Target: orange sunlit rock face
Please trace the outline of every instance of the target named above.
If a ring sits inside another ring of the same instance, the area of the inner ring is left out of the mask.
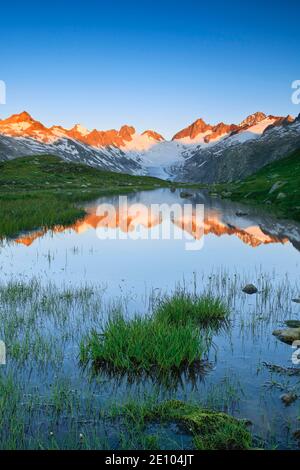
[[[6,119],[0,120],[0,134],[6,135],[12,137],[18,137],[29,138],[44,143],[53,143],[61,139],[71,139],[92,147],[99,148],[111,146],[119,148],[123,151],[147,151],[153,146],[165,141],[164,137],[153,130],[147,130],[139,134],[134,127],[127,125],[123,125],[120,129],[102,130],[95,129],[89,130],[78,123],[69,130],[58,125],[47,127],[40,122],[36,120],[28,113],[25,111],[19,114],[15,114]],[[248,117],[238,124],[226,124],[222,122],[215,125],[208,124],[201,118],[175,134],[172,139],[185,145],[194,144],[212,144],[221,139],[246,132],[258,135],[262,134],[268,128],[277,126],[286,125],[294,122],[294,118],[290,116],[283,117],[270,115],[268,116],[261,112],[256,112]]]
[[[267,115],[261,112],[256,112],[248,117],[238,124],[226,124],[222,122],[215,125],[208,124],[200,118],[187,127],[178,132],[173,136],[172,140],[181,140],[188,143],[199,140],[203,140],[204,143],[208,144],[218,140],[224,137],[242,133],[248,131],[260,134],[264,132],[269,127],[278,126],[294,122],[294,118],[291,116],[283,117],[279,116]]]
[[[152,139],[157,141],[158,142],[164,141],[164,137],[160,134],[152,130],[146,130],[140,135],[145,136],[147,136]]]
[[[52,229],[52,233],[60,233],[67,229],[74,230],[77,234],[82,234],[91,229],[95,230],[103,228],[118,229],[125,233],[134,232],[140,226],[146,229],[151,229],[161,224],[165,220],[162,214],[153,213],[145,206],[138,204],[134,204],[125,209],[117,209],[112,213],[103,210],[103,213],[97,213],[96,208],[92,209],[85,217],[72,225],[67,227],[57,226]],[[273,243],[287,243],[289,238],[280,238],[264,233],[260,227],[256,225],[250,225],[244,228],[230,226],[223,222],[219,213],[213,210],[205,212],[204,223],[198,221],[194,211],[190,217],[186,215],[168,218],[177,227],[190,235],[196,240],[200,240],[203,235],[212,234],[219,237],[226,235],[238,237],[242,242],[252,247]],[[22,237],[17,238],[14,242],[30,246],[37,239],[45,235],[47,230],[42,231],[37,231]]]
[[[125,148],[127,144],[137,139],[137,137],[143,137],[144,147],[147,140],[149,146],[159,142],[164,141],[164,137],[152,130],[147,130],[139,136],[136,132],[135,128],[124,124],[119,130],[113,129],[104,131],[95,129],[90,131],[79,124],[70,129],[66,129],[61,126],[57,125],[48,128],[40,122],[35,120],[30,114],[25,111],[21,113],[13,115],[6,119],[0,120],[0,134],[7,135],[13,137],[19,137],[30,138],[45,143],[49,143],[54,142],[62,138],[69,138],[74,139],[96,148],[109,146],[113,146],[121,148]]]
[[[204,137],[205,144],[206,143],[208,143],[218,139],[238,129],[238,125],[231,124],[227,125],[222,122],[212,128],[212,132],[208,135]]]
[[[198,119],[193,123],[189,126],[175,134],[172,139],[172,140],[176,140],[181,139],[187,137],[191,137],[189,138],[193,139],[199,134],[201,134],[211,130],[212,126],[208,124],[206,124],[201,118],[199,119]]]

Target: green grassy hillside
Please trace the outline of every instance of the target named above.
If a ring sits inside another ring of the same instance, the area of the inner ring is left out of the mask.
[[[258,172],[251,176],[241,182],[215,186],[212,191],[234,200],[252,204],[263,205],[271,211],[282,217],[296,220],[300,220],[300,149],[289,156],[266,166]]]
[[[55,156],[47,155],[24,157],[0,163],[0,237],[13,236],[20,232],[42,227],[71,224],[76,219],[84,215],[84,211],[77,205],[81,202],[94,199],[102,195],[119,194],[168,186],[167,182],[151,177],[137,176],[103,171],[80,164],[68,163]]]

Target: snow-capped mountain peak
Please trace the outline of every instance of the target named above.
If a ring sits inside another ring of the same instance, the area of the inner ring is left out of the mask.
[[[123,151],[144,152],[148,150],[155,145],[161,142],[164,142],[165,140],[163,136],[152,130],[147,130],[140,134],[135,132],[130,135],[130,139],[127,140],[122,147]]]
[[[119,134],[122,139],[126,141],[130,141],[132,140],[132,136],[136,133],[135,128],[132,126],[125,125],[120,128]]]
[[[218,181],[227,178],[226,174],[233,178],[237,170],[241,171],[241,161],[251,153],[251,161],[246,160],[244,165],[246,169],[242,176],[250,173],[252,167],[260,168],[267,161],[300,147],[300,116],[295,120],[292,116],[280,117],[257,112],[250,115],[238,124],[228,124],[221,122],[212,125],[207,123],[201,118],[175,134],[171,141],[166,141],[162,135],[150,128],[139,134],[133,126],[124,125],[119,129],[102,130],[94,129],[90,131],[78,123],[69,130],[57,124],[47,128],[24,110],[23,112],[0,121],[0,160],[19,156],[46,153],[57,154],[70,161],[77,161],[109,170],[143,174],[150,174],[166,178],[172,177],[181,180]],[[256,157],[258,148],[262,148],[260,158]],[[223,161],[219,174],[218,162]],[[226,162],[231,162],[232,167],[226,166]]]
[[[146,130],[141,134],[142,136],[145,135],[149,137],[149,138],[157,142],[160,142],[165,140],[163,136],[160,134],[152,130]]]
[[[237,140],[244,141],[262,135],[265,130],[270,126],[282,123],[285,118],[271,115],[268,116],[261,112],[257,112],[250,115],[238,124],[225,124],[223,121],[215,125],[207,124],[203,119],[199,119],[173,136],[172,140],[179,141],[184,144],[198,144],[202,145],[209,144],[211,145],[223,139],[232,137],[233,142]],[[293,118],[289,116],[289,122],[293,122]]]
[[[256,112],[246,117],[239,125],[239,127],[249,127],[257,124],[267,118],[267,116],[262,112]]]
[[[205,121],[201,118],[197,119],[197,120],[187,127],[178,132],[173,136],[172,140],[180,140],[185,143],[191,143],[194,141],[200,142],[202,141],[203,142],[204,137],[211,131],[212,127],[211,125],[205,123]]]
[[[76,124],[70,131],[76,132],[81,135],[84,136],[88,135],[91,132],[88,129],[80,124]]]
[[[18,114],[14,114],[6,119],[2,120],[1,123],[2,124],[10,124],[27,122],[29,123],[34,121],[34,120],[28,112],[24,111]]]

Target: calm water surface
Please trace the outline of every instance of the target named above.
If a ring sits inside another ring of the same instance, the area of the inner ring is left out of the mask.
[[[197,251],[185,251],[185,242],[193,240],[187,233],[182,240],[119,240],[126,230],[119,220],[109,228],[116,239],[100,240],[96,230],[103,231],[97,209],[99,203],[113,203],[118,210],[118,197],[103,198],[87,205],[87,216],[70,227],[44,232],[40,231],[24,234],[17,239],[3,242],[0,248],[0,278],[4,283],[14,279],[29,280],[36,277],[44,284],[52,282],[59,286],[90,284],[102,286],[106,305],[121,299],[129,315],[137,312],[143,314],[149,310],[149,298],[174,290],[179,285],[191,291],[214,293],[231,299],[232,313],[230,327],[214,336],[214,345],[207,358],[210,365],[205,377],[196,377],[194,381],[185,378],[173,388],[172,393],[181,398],[188,398],[214,405],[214,400],[223,409],[253,422],[252,433],[268,441],[268,446],[276,445],[282,448],[297,447],[297,442],[292,437],[292,432],[300,428],[297,419],[300,409],[300,400],[285,408],[280,399],[281,393],[298,386],[297,377],[287,377],[272,373],[264,366],[264,362],[291,367],[292,348],[278,341],[272,334],[273,330],[284,325],[284,319],[300,319],[300,305],[290,301],[294,297],[299,296],[300,224],[278,220],[265,212],[208,196],[195,190],[190,198],[181,198],[179,190],[161,189],[128,195],[128,203],[142,203],[148,206],[153,203],[205,204],[203,248]],[[117,381],[110,377],[97,393],[104,402],[113,392],[118,400],[144,389],[149,391],[153,385],[151,380],[129,384],[125,377]],[[86,376],[78,371],[78,337],[69,341],[63,368],[78,388],[84,388]],[[264,291],[266,282],[270,291],[253,296],[247,296],[241,292],[243,285],[252,282]],[[135,229],[148,234],[157,229],[158,221],[140,219]],[[178,236],[182,232],[180,221],[174,220],[173,227]],[[39,375],[31,371],[31,380],[39,384]],[[49,367],[44,384],[50,382],[52,371]],[[161,394],[168,393],[168,387],[161,387]],[[53,324],[48,327],[53,333]]]
[[[229,272],[245,272],[249,277],[249,282],[260,271],[272,273],[279,282],[287,273],[291,281],[298,279],[300,258],[300,225],[295,223],[281,222],[263,213],[236,204],[207,197],[200,193],[195,193],[194,197],[185,199],[180,198],[180,190],[172,194],[169,189],[161,189],[150,192],[143,192],[129,196],[129,203],[142,203],[148,206],[152,203],[184,204],[191,202],[205,205],[205,217],[203,249],[196,251],[185,251],[186,240],[151,240],[151,232],[155,227],[149,228],[149,240],[119,240],[122,231],[118,226],[110,231],[115,232],[116,240],[99,240],[96,233],[97,225],[101,226],[100,218],[96,214],[98,203],[113,203],[118,208],[118,198],[103,198],[87,206],[88,215],[72,227],[44,233],[38,231],[31,234],[26,234],[16,240],[5,243],[0,249],[1,277],[21,276],[23,279],[37,276],[47,280],[51,279],[63,283],[80,283],[84,281],[108,284],[112,294],[116,294],[119,285],[125,283],[128,289],[134,288],[136,294],[144,293],[144,288],[170,288],[183,279],[188,279],[195,273],[210,273],[214,270],[224,268]],[[248,214],[240,217],[239,213]]]

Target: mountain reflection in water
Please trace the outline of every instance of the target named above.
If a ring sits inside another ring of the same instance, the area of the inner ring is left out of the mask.
[[[187,216],[181,217],[173,217],[168,215],[170,221],[178,228],[189,233],[193,238],[198,240],[204,235],[212,234],[218,237],[226,236],[235,236],[244,243],[252,247],[276,243],[285,244],[289,242],[298,250],[300,249],[300,225],[292,222],[279,220],[259,210],[228,201],[212,198],[204,193],[195,192],[190,198],[181,199],[179,190],[172,194],[168,189],[151,192],[138,193],[128,196],[129,212],[118,206],[118,197],[102,198],[86,206],[87,215],[70,226],[57,226],[51,229],[53,233],[60,233],[70,229],[80,235],[88,230],[106,228],[129,232],[137,230],[141,227],[150,230],[165,222],[164,217],[158,217],[150,211],[150,203],[167,203],[171,204],[178,203],[182,205],[187,203],[204,204],[204,224],[199,226],[193,210],[192,220],[187,220]],[[33,232],[17,238],[14,242],[29,246],[37,239],[45,235],[48,229]],[[113,204],[116,211],[116,218],[110,218],[103,215],[97,215],[97,209],[100,203]],[[130,204],[136,204],[141,202],[148,208],[148,212],[130,213]]]

